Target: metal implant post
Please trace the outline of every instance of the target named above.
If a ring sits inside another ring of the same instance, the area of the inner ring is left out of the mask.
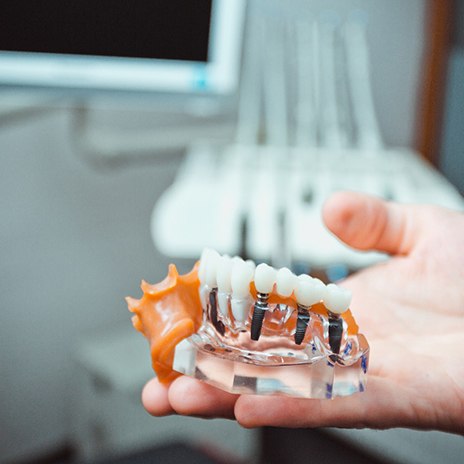
[[[268,302],[270,294],[273,290],[274,285],[276,281],[276,277],[277,271],[273,268],[265,263],[261,263],[256,267],[254,277],[254,282],[257,293],[257,300],[254,306],[253,311],[251,330],[251,339],[255,341],[259,340],[261,333],[265,312],[270,309]]]
[[[218,313],[217,309],[218,305],[217,296],[218,288],[214,288],[210,291],[209,296],[210,319],[212,324],[218,332],[223,336],[225,332],[225,327],[223,323],[218,318]]]
[[[298,314],[297,319],[296,330],[294,336],[295,343],[300,346],[305,337],[307,328],[310,322],[310,316],[308,307],[300,304],[298,304]]]
[[[328,311],[329,327],[329,345],[332,352],[331,358],[336,361],[340,352],[343,333],[343,319],[341,316],[344,312],[348,310],[351,300],[351,292],[348,290],[331,283],[327,285],[327,291],[325,297],[324,304]]]
[[[257,292],[257,300],[254,306],[253,311],[252,321],[251,328],[251,340],[258,341],[260,337],[265,313],[269,308],[268,302],[269,294]]]
[[[329,344],[332,352],[338,355],[340,351],[341,343],[343,332],[343,319],[338,314],[334,314],[329,311]]]

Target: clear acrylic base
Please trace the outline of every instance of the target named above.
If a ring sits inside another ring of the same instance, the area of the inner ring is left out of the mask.
[[[272,352],[264,350],[256,352],[220,343],[206,331],[200,331],[177,345],[174,358],[173,369],[181,373],[198,379],[228,392],[242,394],[280,394],[294,397],[324,399],[329,399],[364,391],[366,387],[369,350],[368,344],[364,336],[359,334],[348,338],[345,342],[339,355],[330,352],[324,349],[324,345],[313,341],[308,344],[303,353],[290,351],[288,346],[276,347],[273,343]]]

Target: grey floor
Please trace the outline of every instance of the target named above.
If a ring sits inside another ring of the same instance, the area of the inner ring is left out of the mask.
[[[301,464],[305,463],[318,464],[335,464],[339,463],[348,464],[389,464],[388,460],[380,460],[340,440],[335,439],[323,431],[318,430],[298,429],[276,428],[267,427],[262,430],[262,464]]]
[[[389,460],[380,460],[320,430],[294,429],[265,427],[261,431],[261,453],[258,463],[263,464],[301,464],[305,463],[318,464],[390,464]],[[206,450],[198,449],[184,443],[178,443],[139,451],[126,456],[99,461],[92,464],[176,464],[180,463],[191,464],[252,464],[239,461],[231,461],[230,456],[218,456],[210,453]],[[33,461],[34,464],[76,464],[71,447]],[[20,464],[33,464],[29,461]]]

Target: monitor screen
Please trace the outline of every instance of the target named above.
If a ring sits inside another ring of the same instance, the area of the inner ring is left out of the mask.
[[[244,11],[244,0],[205,0],[195,1],[173,0],[73,0],[1,0],[0,5],[0,85],[91,88],[147,91],[230,93],[235,89],[237,83]]]

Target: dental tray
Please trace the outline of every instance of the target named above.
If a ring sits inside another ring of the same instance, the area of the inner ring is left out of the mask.
[[[369,346],[365,337],[358,332],[358,327],[350,311],[351,292],[334,284],[326,284],[305,274],[296,277],[288,268],[275,269],[263,263],[257,266],[251,261],[245,261],[238,257],[222,256],[212,249],[204,249],[200,260],[188,274],[179,275],[175,266],[170,264],[168,276],[160,283],[152,285],[142,281],[142,299],[127,298],[129,310],[134,313],[132,323],[149,341],[153,368],[161,382],[169,383],[182,373],[229,392],[243,394],[282,394],[295,397],[328,399],[364,391],[366,387],[369,353]]]

